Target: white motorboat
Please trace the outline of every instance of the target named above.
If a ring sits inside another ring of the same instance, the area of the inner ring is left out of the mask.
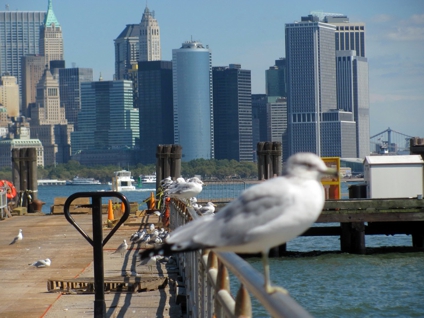
[[[150,175],[147,175],[141,176],[141,180],[142,184],[156,184],[156,175],[154,174]]]
[[[151,185],[156,185],[156,175],[154,174],[150,174],[152,175],[140,175],[138,179],[138,183],[136,187],[139,189],[143,188],[145,186],[149,186],[147,185],[153,186]]]
[[[100,181],[93,178],[83,178],[76,176],[71,180],[68,180],[66,181],[66,185],[78,185],[76,186],[85,185],[98,185],[102,183]]]
[[[132,178],[130,171],[125,170],[122,170],[114,172],[114,177],[112,178],[111,189],[113,191],[121,192],[126,191],[132,191],[136,189],[134,185],[132,184],[136,181]]]

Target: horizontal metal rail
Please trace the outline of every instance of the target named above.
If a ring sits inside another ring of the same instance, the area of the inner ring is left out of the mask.
[[[186,292],[187,312],[188,317],[252,317],[252,308],[249,292],[259,301],[272,317],[310,317],[312,316],[292,298],[288,295],[280,293],[268,294],[264,288],[264,277],[248,263],[234,253],[216,253],[206,250],[193,253],[179,254],[179,262],[180,274],[183,278]],[[198,217],[192,208],[188,208],[181,201],[173,200],[171,206],[171,230]],[[232,295],[230,288],[229,271],[241,282],[236,296]]]

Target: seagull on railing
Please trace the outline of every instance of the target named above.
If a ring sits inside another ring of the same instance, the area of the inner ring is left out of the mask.
[[[215,213],[215,209],[216,205],[214,203],[210,202],[209,202],[204,206],[200,206],[197,208],[195,208],[195,210],[197,213],[199,215],[203,216],[210,215]]]
[[[337,175],[336,169],[329,169],[319,157],[311,153],[297,153],[289,158],[286,170],[283,176],[270,179],[247,189],[236,199],[231,202],[218,213],[198,218],[173,231],[162,246],[140,252],[141,259],[151,257],[155,255],[169,255],[175,253],[208,249],[219,252],[232,252],[244,254],[251,254],[262,253],[265,283],[264,287],[267,293],[282,292],[287,293],[286,289],[271,285],[268,258],[268,254],[271,248],[285,243],[302,234],[316,221],[323,208],[325,200],[324,190],[320,181],[323,174]]]
[[[194,177],[190,179],[190,181],[179,182],[165,190],[164,189],[164,194],[169,197],[178,199],[184,201],[186,201],[189,206],[189,201],[192,197],[196,197],[202,190],[203,183],[198,177]]]

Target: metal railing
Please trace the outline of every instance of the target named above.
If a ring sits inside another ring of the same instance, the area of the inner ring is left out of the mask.
[[[252,317],[252,307],[249,292],[259,301],[272,317],[310,317],[312,316],[288,295],[280,293],[268,294],[264,288],[264,277],[248,263],[234,253],[225,252],[215,253],[211,251],[204,250],[191,253],[185,253],[179,254],[179,271],[185,283],[187,316],[195,318],[200,317]],[[174,229],[198,217],[194,210],[177,200],[172,200],[171,208],[170,227]],[[241,284],[235,297],[231,294],[230,288],[229,270]]]
[[[0,187],[0,217],[1,219],[5,218],[5,214],[7,207],[8,209],[7,195],[7,191],[6,187]]]

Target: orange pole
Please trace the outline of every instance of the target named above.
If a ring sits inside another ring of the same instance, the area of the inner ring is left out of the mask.
[[[155,193],[151,192],[150,200],[150,204],[149,206],[150,210],[156,209],[155,208],[155,199],[154,194]]]

